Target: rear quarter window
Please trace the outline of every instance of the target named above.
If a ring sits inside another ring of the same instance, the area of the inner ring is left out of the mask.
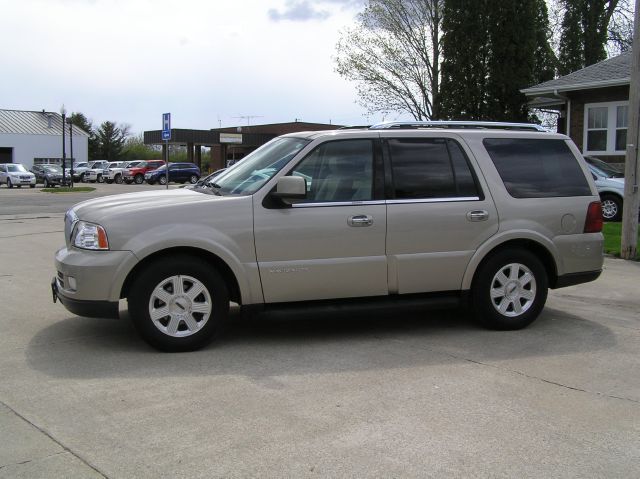
[[[570,196],[591,196],[591,191],[586,178],[576,158],[564,140],[558,139],[486,138],[483,143],[501,178],[509,194],[515,198],[569,197]]]

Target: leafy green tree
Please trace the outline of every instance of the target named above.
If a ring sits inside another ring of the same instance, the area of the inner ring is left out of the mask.
[[[549,31],[546,5],[543,0],[500,1],[490,0],[477,0],[470,2],[463,0],[446,0],[444,5],[443,36],[442,40],[444,61],[442,66],[441,103],[443,116],[450,119],[507,121],[527,121],[529,116],[526,99],[519,89],[553,78],[553,55],[548,41]]]
[[[101,159],[109,161],[116,161],[121,157],[128,131],[128,127],[125,125],[120,127],[116,125],[116,123],[109,121],[104,121],[96,133],[98,144],[98,151]]]
[[[158,159],[162,153],[152,146],[144,144],[143,135],[130,136],[126,139],[122,151],[121,160],[126,161],[145,160]]]
[[[358,17],[356,26],[344,32],[337,46],[336,71],[345,78],[355,82],[360,104],[373,113],[404,112],[410,114],[416,120],[439,118],[440,46],[440,27],[444,0],[369,0],[364,10]]]

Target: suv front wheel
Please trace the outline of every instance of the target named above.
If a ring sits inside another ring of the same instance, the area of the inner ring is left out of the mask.
[[[209,265],[190,256],[177,256],[156,261],[145,268],[135,279],[128,298],[128,307],[131,319],[142,337],[152,346],[163,351],[175,352],[196,350],[207,344],[222,328],[229,314],[229,299],[226,284],[220,275]]]
[[[548,289],[548,280],[546,271],[540,260],[531,252],[521,249],[505,249],[489,257],[481,266],[476,275],[472,290],[473,302],[477,318],[483,325],[491,329],[504,330],[516,330],[526,327],[536,319],[543,308],[546,301]]]

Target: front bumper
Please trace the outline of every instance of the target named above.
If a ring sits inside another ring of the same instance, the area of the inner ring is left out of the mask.
[[[106,301],[86,301],[73,299],[65,296],[60,292],[58,278],[54,277],[51,282],[52,294],[54,303],[58,300],[62,303],[69,312],[77,315],[87,317],[108,318],[119,319],[119,303]]]
[[[55,257],[55,266],[57,274],[52,285],[55,297],[59,298],[65,307],[71,312],[85,316],[100,317],[117,317],[117,307],[124,282],[128,274],[137,263],[137,259],[131,251],[91,251],[70,247],[57,250]]]

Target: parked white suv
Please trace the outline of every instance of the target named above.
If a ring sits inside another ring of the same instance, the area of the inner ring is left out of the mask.
[[[106,183],[111,183],[122,184],[124,181],[123,174],[125,169],[134,167],[142,163],[142,159],[138,161],[122,162],[116,163],[112,163],[108,169],[103,170],[103,178]]]
[[[161,350],[180,351],[202,347],[220,330],[228,316],[230,300],[247,310],[273,308],[292,303],[307,305],[412,302],[470,302],[479,321],[492,329],[519,329],[534,321],[545,305],[547,290],[594,280],[601,273],[603,243],[601,205],[593,180],[577,148],[567,136],[540,131],[532,125],[481,123],[418,123],[377,125],[370,128],[288,134],[272,140],[217,177],[208,189],[153,191],[95,199],[78,204],[67,212],[65,220],[65,246],[56,253],[53,293],[69,311],[86,316],[118,316],[118,300],[126,298],[131,319],[145,340]]]

